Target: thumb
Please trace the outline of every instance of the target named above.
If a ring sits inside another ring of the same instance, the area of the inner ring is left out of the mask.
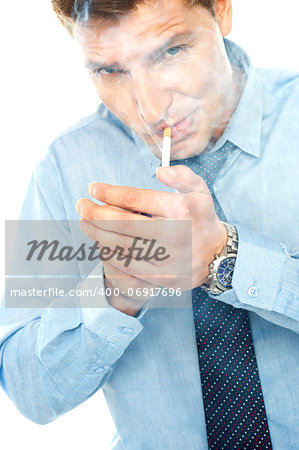
[[[159,181],[167,186],[175,189],[181,193],[196,192],[201,192],[210,193],[208,188],[203,178],[196,174],[189,168],[183,165],[176,165],[178,166],[164,167],[159,167],[156,172],[157,177]]]

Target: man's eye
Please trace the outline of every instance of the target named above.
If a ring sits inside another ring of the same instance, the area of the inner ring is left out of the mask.
[[[174,46],[169,48],[162,53],[158,59],[159,61],[160,59],[162,63],[163,60],[169,60],[169,62],[177,56],[183,56],[183,55],[190,47],[187,45],[177,45],[179,46]]]
[[[104,68],[98,69],[98,73],[103,74],[103,75],[119,73],[119,70],[111,67],[108,67]]]
[[[106,67],[104,68],[99,68],[95,69],[91,72],[93,77],[101,77],[106,78],[114,76],[117,76],[124,73],[122,70],[116,68],[110,67]]]
[[[176,46],[174,47],[170,47],[172,48],[167,49],[165,53],[171,56],[174,56],[178,54],[182,49],[182,47]]]

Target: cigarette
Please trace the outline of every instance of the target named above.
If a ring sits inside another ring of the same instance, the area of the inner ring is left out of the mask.
[[[168,167],[170,164],[171,141],[171,127],[168,127],[164,129],[163,136],[162,157],[162,167]]]

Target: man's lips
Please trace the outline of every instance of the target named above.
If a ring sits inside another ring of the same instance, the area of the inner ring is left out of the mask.
[[[194,121],[194,117],[193,112],[192,114],[188,116],[180,122],[173,127],[172,126],[171,132],[173,139],[180,139],[188,136],[192,131]]]
[[[160,131],[154,134],[157,136],[161,139],[163,138],[163,134],[164,128],[169,127],[171,127],[171,135],[172,139],[177,140],[179,140],[188,136],[193,130],[194,116],[195,110],[184,118],[184,119],[177,122],[173,125],[166,123]]]

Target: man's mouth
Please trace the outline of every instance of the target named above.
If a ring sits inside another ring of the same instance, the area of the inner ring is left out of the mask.
[[[165,123],[165,126],[158,131],[155,135],[161,139],[163,138],[163,132],[164,128],[169,127],[171,127],[171,138],[175,141],[179,141],[183,139],[186,139],[194,130],[193,131],[194,118],[194,114],[196,111],[195,109],[193,112],[188,115],[183,119],[177,122],[173,125],[169,123]]]

